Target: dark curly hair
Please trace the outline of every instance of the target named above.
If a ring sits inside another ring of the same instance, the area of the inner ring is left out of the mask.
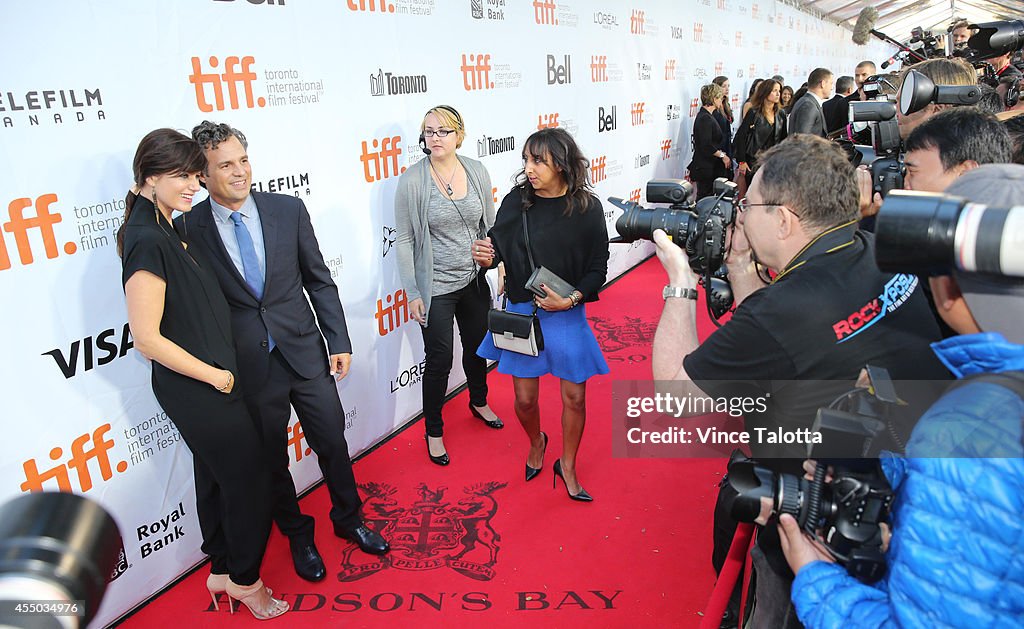
[[[588,176],[590,162],[582,153],[572,136],[564,129],[555,127],[538,130],[528,137],[523,148],[522,156],[525,162],[528,155],[539,161],[547,163],[560,172],[567,186],[567,203],[565,214],[569,215],[577,211],[581,213],[587,211],[593,191]],[[526,175],[524,166],[515,176],[515,185],[521,190],[523,209],[526,210],[536,202],[535,192]]]

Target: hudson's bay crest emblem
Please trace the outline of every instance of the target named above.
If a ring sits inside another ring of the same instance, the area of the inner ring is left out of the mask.
[[[487,581],[493,579],[501,538],[490,522],[497,512],[497,503],[492,494],[508,485],[504,482],[489,481],[464,487],[460,498],[447,497],[447,486],[430,487],[421,482],[415,489],[419,498],[409,506],[400,505],[395,496],[399,490],[390,484],[373,482],[359,485],[364,494],[363,515],[367,524],[391,542],[391,554],[361,562],[366,555],[355,552],[358,546],[351,544],[343,550],[339,581],[354,581],[388,568],[416,571],[432,570],[446,567],[474,580]]]

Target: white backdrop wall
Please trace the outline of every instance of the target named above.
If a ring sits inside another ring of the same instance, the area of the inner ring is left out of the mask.
[[[739,109],[753,76],[781,74],[795,87],[819,64],[849,75],[858,61],[888,57],[883,45],[856,48],[845,31],[780,3],[751,0],[552,1],[548,0],[110,0],[100,3],[36,0],[30,3],[3,3],[0,33],[8,54],[0,71],[0,285],[2,296],[4,433],[0,445],[0,500],[34,490],[71,490],[99,501],[116,517],[125,549],[96,623],[109,623],[202,559],[189,453],[151,394],[149,366],[131,347],[114,243],[137,141],[149,130],[166,125],[186,131],[203,119],[227,122],[248,134],[255,188],[300,196],[311,212],[320,246],[339,286],[354,346],[353,372],[340,386],[353,456],[367,449],[420,412],[421,335],[409,315],[395,263],[393,200],[398,173],[423,156],[417,146],[418,124],[426,108],[444,102],[461,110],[469,134],[460,152],[483,161],[492,175],[496,202],[508,191],[526,137],[541,126],[558,124],[573,133],[590,159],[598,197],[619,196],[645,202],[644,182],[655,177],[683,178],[700,87],[719,73],[731,77],[733,109]],[[319,480],[319,471],[293,417],[292,471],[301,489]],[[652,253],[651,244],[612,245],[609,280]],[[456,358],[451,388],[465,381]],[[606,202],[609,232],[618,213]]]

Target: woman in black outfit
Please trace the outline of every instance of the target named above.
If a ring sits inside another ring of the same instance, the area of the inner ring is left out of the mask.
[[[785,112],[780,106],[781,86],[775,80],[767,79],[760,84],[751,101],[751,108],[739,126],[734,141],[734,155],[739,164],[739,172],[745,176],[748,187],[757,168],[756,154],[777,144],[787,137],[787,120]]]
[[[211,573],[206,583],[216,608],[218,595],[226,591],[232,612],[238,599],[259,619],[275,618],[288,610],[288,603],[273,598],[260,579],[259,571],[271,524],[269,476],[260,455],[261,442],[239,392],[235,390],[236,359],[231,333],[229,307],[215,277],[206,264],[175,232],[170,221],[173,211],[190,212],[192,197],[199,187],[198,175],[207,165],[203,151],[191,138],[171,129],[158,129],[143,137],[133,162],[135,184],[126,199],[126,216],[118,234],[118,251],[122,258],[122,278],[134,348],[152,361],[152,391],[192,452],[197,485],[211,487],[219,496],[219,511],[198,513],[203,536],[203,549],[211,558]]]
[[[702,87],[700,93],[701,107],[694,122],[692,136],[694,153],[692,160],[688,166],[690,177],[696,186],[696,196],[697,200],[712,195],[714,180],[719,177],[728,177],[731,161],[729,157],[720,147],[722,140],[722,131],[713,114],[722,104],[724,93],[721,87],[712,83]]]
[[[713,116],[720,127],[723,135],[721,144],[719,146],[726,155],[730,157],[729,174],[731,178],[732,170],[732,126],[734,122],[734,115],[730,103],[730,82],[728,77],[721,75],[714,78],[711,82],[722,88],[723,96],[721,105],[713,111]]]
[[[538,476],[542,468],[548,436],[540,430],[539,377],[548,373],[560,378],[562,405],[562,456],[553,464],[553,473],[562,479],[571,500],[593,501],[577,479],[577,454],[585,423],[587,379],[610,371],[586,318],[584,302],[596,301],[606,276],[609,253],[607,230],[600,201],[593,195],[587,178],[589,163],[565,129],[554,128],[537,131],[528,138],[523,149],[524,169],[517,174],[515,187],[503,200],[488,238],[473,242],[473,258],[483,268],[491,268],[503,260],[508,310],[526,314],[536,311],[544,338],[544,349],[535,357],[497,349],[488,334],[478,350],[479,356],[498,361],[498,371],[514,376],[515,412],[531,443],[526,463],[526,481]],[[526,216],[530,247],[535,265],[543,266],[576,288],[565,298],[545,287],[546,297],[538,298],[524,287],[532,272],[522,217]]]

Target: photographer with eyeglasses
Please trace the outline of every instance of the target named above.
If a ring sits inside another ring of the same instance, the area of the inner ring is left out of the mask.
[[[802,474],[801,463],[806,456],[805,445],[756,443],[754,428],[780,429],[791,432],[810,428],[818,408],[827,405],[857,379],[860,368],[867,364],[888,368],[893,378],[945,379],[948,375],[937,359],[927,356],[928,345],[941,337],[916,278],[879,272],[874,263],[873,238],[857,230],[859,194],[853,168],[839,146],[814,136],[798,133],[760,155],[760,162],[740,211],[726,263],[737,307],[730,320],[700,343],[696,322],[696,278],[683,251],[660,230],[654,232],[659,257],[669,276],[664,309],[655,335],[653,351],[654,380],[677,380],[695,394],[714,397],[765,396],[770,400],[766,412],[745,415],[752,455],[770,468]],[[790,599],[789,586],[793,577],[784,559],[774,527],[764,528],[752,554],[756,580],[753,627],[799,627]],[[720,492],[716,515],[716,548],[727,547],[736,523],[723,521],[735,494],[727,487]],[[771,276],[760,274],[759,268],[769,269]]]

